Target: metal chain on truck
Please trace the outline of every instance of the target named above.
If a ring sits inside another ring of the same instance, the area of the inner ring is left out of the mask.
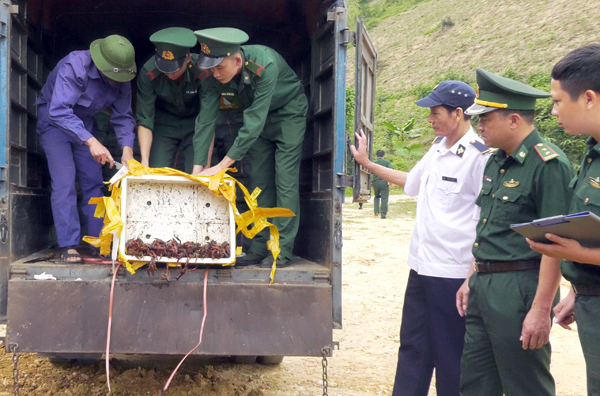
[[[17,343],[9,345],[9,350],[12,350],[13,356],[12,358],[13,362],[13,378],[14,394],[15,396],[19,396],[20,392],[19,387],[19,368],[18,370],[19,355],[17,351],[18,345]]]
[[[322,368],[323,390],[323,396],[328,396],[328,375],[327,370],[328,366],[327,355],[328,357],[328,352],[326,348],[321,349],[322,355]]]

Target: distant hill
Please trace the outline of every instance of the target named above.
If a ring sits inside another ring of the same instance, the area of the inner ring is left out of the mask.
[[[392,148],[395,137],[387,133],[382,123],[386,121],[400,126],[411,118],[416,117],[416,127],[425,127],[428,111],[414,105],[415,100],[428,94],[437,83],[445,79],[460,79],[475,86],[475,67],[481,67],[490,71],[526,82],[539,88],[549,90],[549,73],[553,65],[569,51],[591,42],[600,41],[600,0],[434,0],[425,1],[381,0],[367,1],[351,0],[349,4],[350,13],[360,13],[360,7],[381,10],[381,4],[419,3],[396,15],[381,19],[376,15],[366,15],[366,21],[375,26],[369,32],[378,52],[376,123],[375,148]],[[562,145],[573,161],[577,161],[576,154],[581,148],[581,139],[572,140],[561,133],[549,113],[551,102],[547,100],[541,103],[539,120],[543,130],[548,130],[549,137]],[[430,142],[432,135],[430,128],[422,128],[420,142]],[[353,87],[353,69],[349,66],[348,86]],[[349,65],[353,65],[353,51],[349,51]],[[355,21],[348,21],[352,29]]]

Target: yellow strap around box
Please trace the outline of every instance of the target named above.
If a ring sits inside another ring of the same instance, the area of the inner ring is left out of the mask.
[[[121,235],[123,225],[121,217],[121,182],[124,177],[149,175],[182,176],[187,178],[206,187],[217,196],[223,196],[232,206],[236,224],[236,232],[242,232],[247,238],[252,238],[266,227],[270,228],[271,238],[267,243],[267,247],[273,253],[274,261],[270,277],[271,283],[273,283],[276,266],[276,260],[280,252],[279,241],[279,234],[276,226],[266,220],[267,218],[291,216],[296,216],[291,210],[284,208],[259,208],[257,202],[257,198],[260,193],[260,189],[255,189],[251,195],[246,188],[234,178],[225,172],[229,171],[238,172],[234,169],[226,169],[211,177],[208,182],[201,180],[207,176],[191,175],[173,168],[150,168],[142,165],[135,160],[131,160],[127,163],[129,172],[116,182],[108,187],[111,192],[111,197],[100,197],[90,199],[89,204],[96,204],[95,217],[104,218],[104,224],[99,237],[84,236],[83,240],[92,245],[100,248],[100,255],[109,255],[112,241],[112,232],[117,230],[117,235]],[[133,274],[138,269],[149,262],[143,261],[137,261],[129,262],[119,250],[118,257],[129,272]],[[236,184],[240,187],[249,208],[247,212],[240,214],[236,206]],[[170,263],[169,266],[178,266],[178,263]],[[228,179],[232,183],[225,183]],[[252,225],[251,229],[247,228]]]

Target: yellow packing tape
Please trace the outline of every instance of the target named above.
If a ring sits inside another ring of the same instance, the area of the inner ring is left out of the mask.
[[[163,168],[150,168],[142,165],[135,160],[131,160],[127,163],[129,172],[116,182],[108,187],[111,192],[111,197],[100,197],[90,199],[89,204],[96,204],[95,217],[104,218],[104,224],[99,237],[86,236],[82,239],[90,244],[100,248],[100,255],[110,255],[112,236],[111,232],[116,230],[120,236],[123,226],[121,215],[121,182],[124,177],[131,176],[153,175],[182,176],[207,187],[212,192],[217,196],[222,196],[232,205],[236,224],[236,233],[241,232],[248,238],[252,238],[266,227],[270,228],[271,238],[267,243],[268,249],[272,252],[274,260],[269,283],[273,283],[276,267],[276,260],[280,252],[279,241],[279,234],[276,226],[269,222],[266,218],[296,216],[291,210],[284,208],[258,208],[257,198],[260,193],[260,189],[255,189],[251,195],[246,188],[234,178],[225,172],[238,172],[234,169],[226,169],[211,177],[207,183],[202,178],[206,176],[191,175],[181,171],[167,167]],[[120,260],[131,274],[149,262],[144,261],[129,262],[119,251],[118,255]],[[239,213],[236,204],[236,184],[240,187],[249,209],[246,213]],[[170,266],[177,266],[181,264],[171,263]],[[239,246],[236,253],[240,250]],[[252,225],[251,229],[247,228]]]

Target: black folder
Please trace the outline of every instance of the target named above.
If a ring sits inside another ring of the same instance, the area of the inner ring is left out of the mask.
[[[513,230],[530,239],[539,242],[552,243],[544,237],[544,233],[551,233],[566,238],[573,239],[579,241],[582,246],[589,247],[600,247],[600,217],[588,211],[567,215],[562,215],[539,219],[533,221],[528,223],[514,224],[510,226]]]

